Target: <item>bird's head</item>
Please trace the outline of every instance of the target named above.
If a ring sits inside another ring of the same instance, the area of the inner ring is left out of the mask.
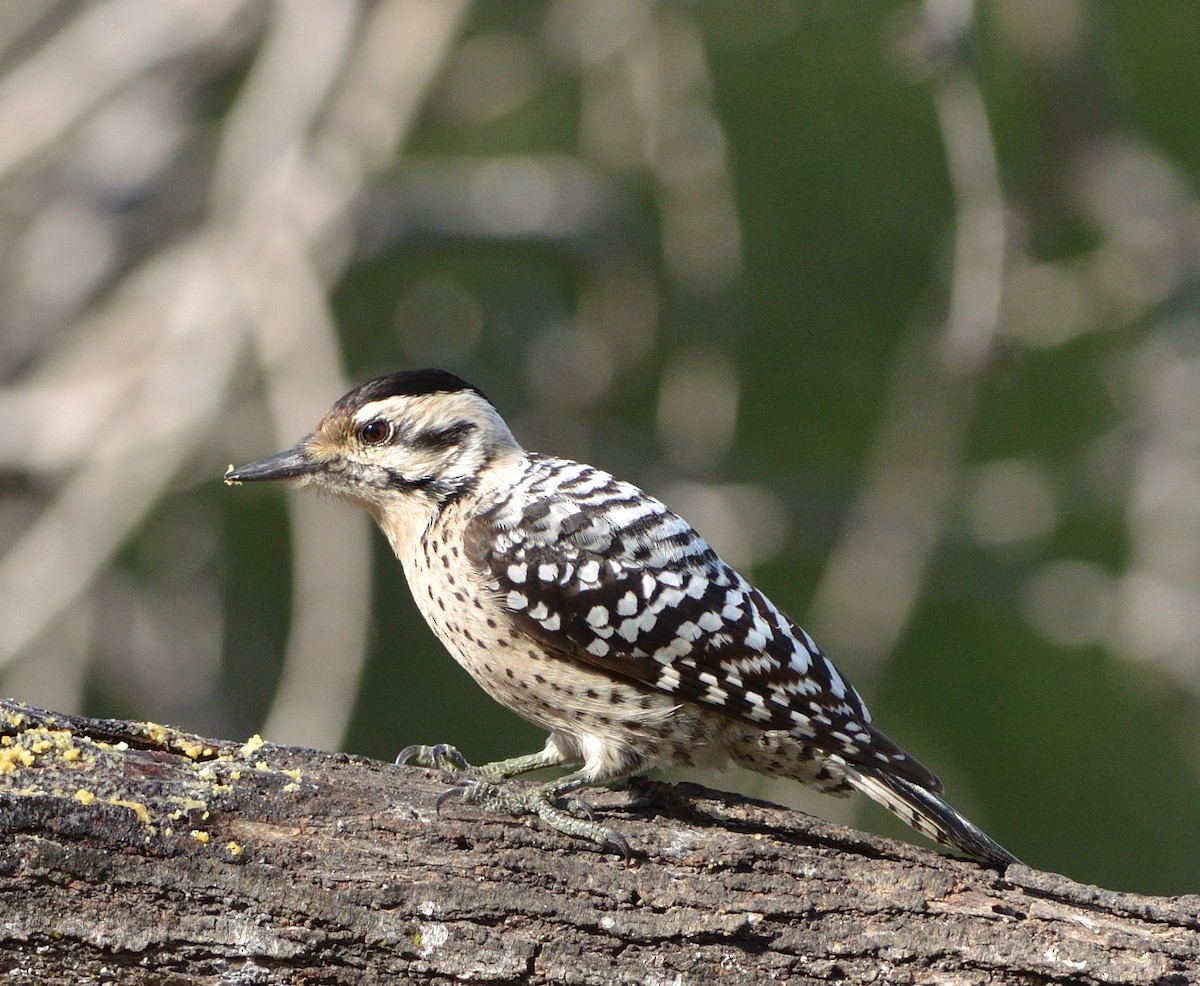
[[[380,520],[393,511],[432,512],[456,496],[473,488],[484,471],[521,453],[521,448],[494,406],[481,391],[446,371],[430,369],[383,375],[355,388],[338,400],[320,422],[316,430],[291,449],[236,469],[232,468],[224,475],[227,483],[293,479],[361,504]]]

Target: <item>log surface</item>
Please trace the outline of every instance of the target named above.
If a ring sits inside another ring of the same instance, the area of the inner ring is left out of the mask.
[[[0,971],[8,983],[247,984],[437,983],[704,984],[711,983],[1200,984],[1200,897],[1151,898],[1099,889],[1017,865],[1003,874],[910,845],[870,836],[757,801],[686,785],[643,784],[594,796],[594,807],[627,837],[638,855],[629,863],[521,819],[491,817],[450,801],[439,816],[433,808],[450,775],[339,754],[208,739],[153,724],[72,717],[0,701]]]

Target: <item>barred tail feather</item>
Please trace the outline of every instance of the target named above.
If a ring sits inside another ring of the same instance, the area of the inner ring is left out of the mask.
[[[845,769],[847,779],[857,789],[889,810],[920,833],[942,844],[983,860],[1002,869],[1008,865],[1021,862],[935,793],[910,781],[882,771],[847,765]]]

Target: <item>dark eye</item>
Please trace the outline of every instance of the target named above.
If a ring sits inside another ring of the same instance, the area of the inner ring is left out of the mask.
[[[376,446],[386,443],[392,437],[392,426],[386,419],[376,418],[360,426],[358,436],[361,442],[366,445]]]

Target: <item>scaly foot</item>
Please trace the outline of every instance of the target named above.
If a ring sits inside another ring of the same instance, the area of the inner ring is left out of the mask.
[[[408,746],[398,754],[395,763],[399,765],[407,764],[434,769],[444,769],[479,777],[506,778],[550,767],[569,766],[569,762],[563,760],[555,750],[551,749],[476,766],[469,763],[457,748],[448,744],[437,744],[432,746],[416,745]]]
[[[579,817],[556,805],[558,784],[544,785],[519,791],[513,791],[485,781],[470,778],[461,780],[438,797],[437,806],[439,810],[448,799],[459,796],[464,804],[475,805],[492,812],[517,816],[528,814],[535,815],[550,827],[569,836],[586,839],[603,848],[611,848],[629,861],[633,855],[628,842],[612,828],[594,820],[590,806],[575,798],[569,805],[582,812],[586,817]]]

